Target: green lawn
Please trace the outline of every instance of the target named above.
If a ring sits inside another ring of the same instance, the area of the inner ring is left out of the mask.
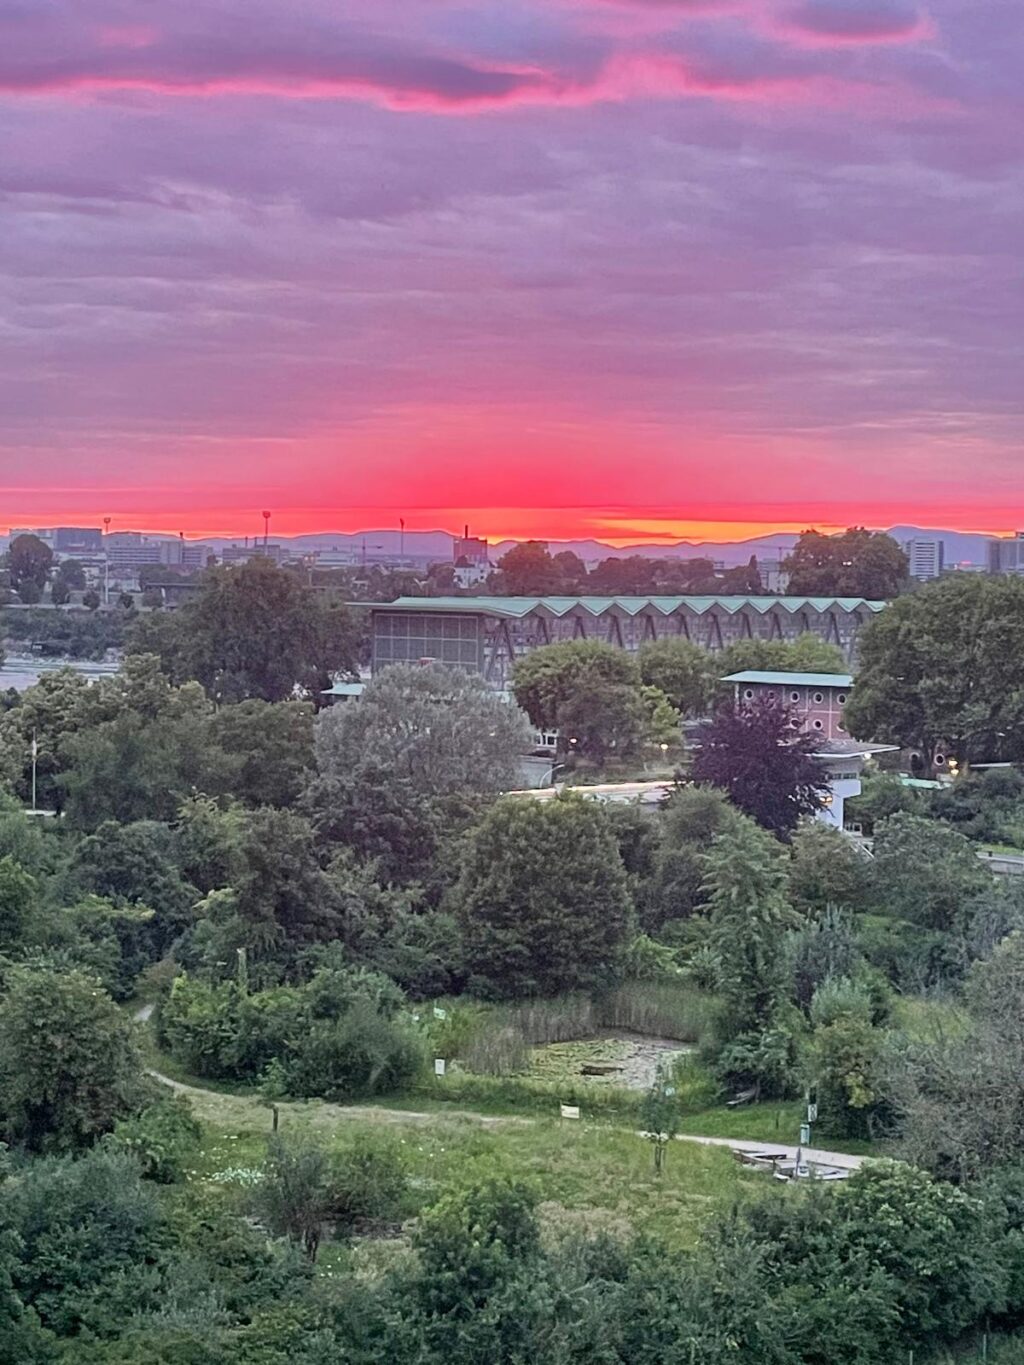
[[[330,1145],[342,1149],[357,1133],[371,1129],[398,1146],[406,1160],[410,1185],[409,1216],[449,1188],[477,1178],[504,1175],[533,1183],[548,1214],[562,1224],[578,1222],[655,1233],[672,1246],[690,1246],[713,1211],[768,1186],[766,1176],[742,1169],[727,1151],[682,1143],[672,1144],[661,1178],[654,1176],[652,1146],[637,1134],[605,1124],[556,1120],[500,1121],[485,1127],[472,1118],[436,1115],[427,1123],[394,1115],[345,1118],[328,1105],[283,1108],[280,1131],[283,1135],[313,1130]],[[243,1192],[262,1158],[270,1117],[254,1109],[245,1114],[233,1107],[238,1101],[226,1096],[227,1104],[215,1123],[204,1122],[204,1143],[190,1177]]]

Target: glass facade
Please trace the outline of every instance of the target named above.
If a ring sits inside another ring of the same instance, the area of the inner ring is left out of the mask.
[[[482,671],[483,661],[480,618],[472,615],[429,613],[388,613],[374,611],[373,665],[375,670],[393,663],[414,662],[426,658],[475,671]]]

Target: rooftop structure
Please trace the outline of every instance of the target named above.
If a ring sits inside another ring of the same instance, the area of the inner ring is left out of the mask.
[[[792,640],[807,632],[839,647],[849,659],[854,655],[859,629],[886,605],[860,598],[744,596],[515,597],[402,597],[391,603],[359,603],[372,613],[372,665],[374,672],[391,663],[433,659],[481,673],[496,687],[504,687],[515,660],[543,644],[580,639],[600,640],[634,653],[644,643],[664,638],[686,638],[715,651],[743,639]]]
[[[849,674],[833,674],[785,671],[745,670],[726,676],[722,681],[740,684],[752,683],[770,686],[783,686],[788,685],[791,689],[799,687],[819,689],[826,688],[835,688],[847,690],[852,687],[853,677]]]

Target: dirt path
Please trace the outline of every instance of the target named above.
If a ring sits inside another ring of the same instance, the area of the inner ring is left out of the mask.
[[[371,1105],[338,1105],[319,1100],[305,1101],[282,1101],[277,1105],[281,1115],[298,1117],[313,1127],[328,1127],[351,1120],[395,1125],[447,1121],[474,1123],[486,1128],[530,1125],[538,1121],[531,1117],[487,1115],[479,1112],[454,1109],[441,1111],[414,1111]],[[150,1068],[147,1073],[177,1093],[186,1096],[200,1119],[222,1125],[270,1127],[270,1107],[251,1095],[235,1095],[179,1082]],[[764,1154],[780,1154],[794,1160],[798,1149],[794,1146],[748,1140],[679,1134],[677,1140]],[[801,1151],[804,1161],[855,1171],[864,1162],[864,1157],[804,1147]]]

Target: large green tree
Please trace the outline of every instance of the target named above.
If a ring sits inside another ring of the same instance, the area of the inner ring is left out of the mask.
[[[410,788],[421,797],[492,793],[519,787],[518,758],[528,749],[529,729],[521,711],[494,692],[476,675],[438,663],[423,666],[395,665],[380,672],[367,687],[359,702],[335,706],[320,714],[316,727],[316,755],[321,775],[340,780],[370,769]]]
[[[719,679],[741,670],[761,670],[830,673],[846,673],[848,666],[841,649],[836,645],[825,641],[811,632],[805,631],[791,641],[775,640],[743,639],[734,642],[712,657],[713,676]]]
[[[514,546],[502,556],[488,582],[490,592],[506,595],[550,596],[566,592],[578,573],[575,568],[551,555],[545,542],[528,541]]]
[[[105,683],[92,685],[80,674],[68,667],[43,674],[39,682],[25,691],[17,704],[0,715],[0,770],[6,783],[26,802],[30,799],[33,750],[36,756],[37,800],[40,807],[62,806],[65,797],[58,778],[70,767],[69,746],[74,736],[112,718],[120,709],[120,701]]]
[[[675,790],[655,823],[656,846],[643,894],[639,897],[644,927],[653,932],[661,931],[668,922],[689,919],[703,903],[704,861],[715,837],[726,832],[734,832],[741,827],[743,816],[719,788],[688,785]]]
[[[599,763],[611,755],[626,757],[635,753],[643,742],[647,722],[640,692],[640,674],[636,660],[622,650],[600,641],[578,641],[556,643],[534,650],[515,664],[512,682],[516,698],[537,727],[548,730],[559,729],[562,749],[570,748]]]
[[[130,1021],[93,979],[76,972],[64,973],[19,969],[12,973],[0,1005],[0,1126],[6,1140],[34,1151],[72,1151],[88,1146],[107,1131],[138,1102],[141,1068]]]
[[[775,838],[748,819],[743,821],[735,830],[718,835],[705,858],[706,908],[711,920],[711,940],[721,963],[721,990],[728,1009],[728,1032],[734,1034],[769,1028],[786,994],[784,931],[798,926],[800,921],[789,900],[787,867],[783,848]]]
[[[49,577],[54,559],[52,550],[37,535],[26,533],[15,537],[11,543],[7,556],[7,566],[11,587],[20,594],[27,587],[34,588],[37,594],[32,600],[37,601]]]
[[[645,685],[657,687],[666,695],[673,706],[685,717],[699,716],[706,710],[716,681],[720,674],[715,657],[699,646],[683,638],[667,638],[641,646],[638,656],[641,679]]]
[[[959,573],[930,584],[890,605],[866,627],[859,640],[859,670],[845,715],[847,727],[857,736],[921,749],[928,760],[940,749],[963,763],[987,758],[1024,758],[1024,580]]]
[[[332,673],[356,668],[356,632],[352,615],[339,600],[311,589],[294,573],[258,556],[244,564],[206,570],[197,596],[173,613],[152,613],[142,619],[127,641],[129,650],[158,652],[167,673],[176,680],[197,679],[214,700],[232,702],[252,698],[277,702],[290,698],[296,688],[314,696],[329,685]]]
[[[616,979],[631,914],[626,876],[613,832],[601,807],[578,796],[563,795],[548,803],[513,797],[494,806],[472,836],[456,900],[463,933],[466,964],[478,989],[497,997],[513,998],[595,987]]]
[[[827,536],[813,530],[804,532],[782,566],[789,575],[788,591],[795,595],[864,597],[870,600],[885,600],[894,596],[906,586],[908,579],[908,561],[898,543],[886,533],[869,531],[862,527],[854,527],[839,535]]]
[[[313,706],[307,702],[288,701],[274,703],[252,699],[218,709],[209,723],[209,740],[223,755],[223,769],[220,776],[231,796],[249,806],[269,805],[287,807],[297,800],[314,765],[313,742]]]
[[[901,812],[875,825],[871,871],[874,901],[884,913],[929,929],[946,932],[967,921],[969,902],[991,884],[991,875],[977,857],[976,848],[963,835],[940,822]]]

